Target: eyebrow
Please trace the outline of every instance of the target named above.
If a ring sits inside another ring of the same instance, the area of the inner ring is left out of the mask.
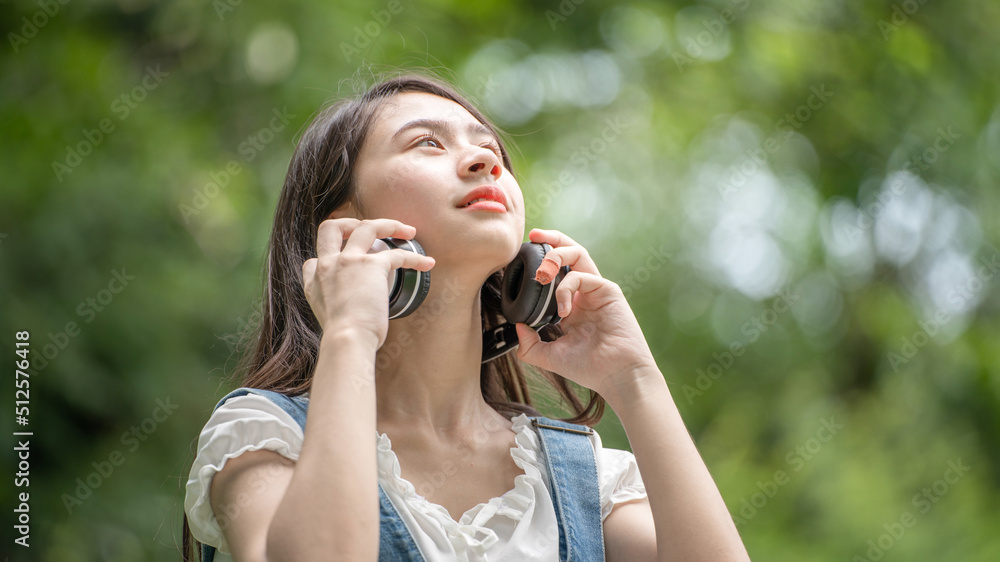
[[[454,124],[448,121],[427,118],[409,121],[397,130],[390,140],[394,139],[406,131],[415,128],[427,128],[433,131],[444,131],[450,134],[454,134],[455,130]],[[490,129],[480,122],[468,123],[466,129],[471,134],[481,134],[496,138],[494,134]]]

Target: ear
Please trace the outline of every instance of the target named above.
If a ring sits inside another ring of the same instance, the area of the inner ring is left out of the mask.
[[[359,218],[357,211],[352,202],[348,201],[330,213],[326,218],[327,220],[331,219],[348,218]]]

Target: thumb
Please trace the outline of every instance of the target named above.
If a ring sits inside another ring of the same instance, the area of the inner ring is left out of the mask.
[[[539,367],[546,368],[543,364],[545,356],[544,349],[549,343],[542,342],[538,333],[526,324],[518,322],[515,326],[519,341],[519,346],[517,350],[517,354],[518,358],[528,363]]]

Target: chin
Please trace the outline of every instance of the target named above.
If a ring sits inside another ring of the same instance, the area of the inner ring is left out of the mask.
[[[494,257],[505,266],[508,263],[514,259],[518,252],[522,243],[523,235],[519,233],[509,232],[489,232],[484,234],[476,240],[470,240],[481,255]]]
[[[522,241],[524,237],[523,233],[513,236],[505,241],[506,254],[502,257],[500,266],[493,270],[494,272],[506,267],[511,262],[512,262],[519,252],[522,245]]]
[[[432,238],[428,237],[427,243],[422,242],[418,233],[417,239],[424,245],[426,252],[440,262],[447,261],[464,261],[468,263],[470,257],[490,267],[490,273],[500,270],[515,258],[521,246],[523,233],[509,227],[505,228],[469,228],[467,225],[463,228],[448,229],[448,233]]]
[[[523,229],[519,230],[508,228],[484,233],[484,237],[490,241],[487,243],[495,247],[500,255],[508,258],[504,263],[509,263],[516,255],[521,246],[524,235]]]

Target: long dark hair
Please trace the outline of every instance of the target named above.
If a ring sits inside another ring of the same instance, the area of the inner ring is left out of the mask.
[[[452,87],[436,79],[414,74],[407,74],[380,81],[360,95],[342,100],[320,112],[304,132],[293,155],[277,205],[264,273],[266,281],[261,302],[260,323],[253,330],[253,352],[242,356],[235,374],[241,386],[277,391],[293,397],[309,391],[319,351],[321,329],[305,296],[302,284],[302,263],[314,256],[318,226],[333,211],[348,201],[357,205],[354,171],[362,145],[384,101],[398,94],[414,92],[435,95],[458,103],[491,131],[499,142],[505,168],[513,173],[509,154],[495,126],[463,96]],[[514,354],[508,354],[481,366],[480,380],[483,397],[488,404],[502,414],[539,414],[533,405],[525,368]],[[604,399],[591,390],[585,405],[568,380],[547,370],[531,368],[563,400],[574,415],[564,420],[593,426],[602,418],[605,405]],[[505,323],[500,307],[500,289],[502,270],[489,277],[481,291],[481,313],[484,330]],[[561,335],[558,326],[548,326],[539,331],[543,340],[550,341]],[[189,560],[189,550],[194,544],[184,517],[184,561]]]

